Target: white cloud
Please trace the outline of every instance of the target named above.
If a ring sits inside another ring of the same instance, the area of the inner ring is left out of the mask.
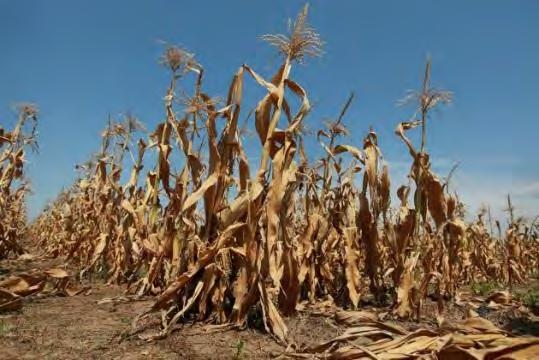
[[[515,164],[516,160],[509,158],[502,159],[485,159],[485,163],[479,159],[474,159],[474,164],[480,164],[481,169],[477,168],[470,169],[469,165],[464,164],[457,169],[451,181],[451,191],[456,191],[468,210],[468,217],[474,217],[482,205],[490,206],[492,216],[504,223],[508,216],[505,210],[507,206],[507,195],[510,194],[517,216],[523,216],[527,218],[533,218],[539,214],[539,181],[526,179],[514,178],[517,176],[512,172],[507,170],[507,163]],[[410,160],[394,160],[386,159],[390,169],[390,175],[394,194],[399,186],[408,182],[407,176],[411,165]],[[456,162],[452,159],[440,157],[431,159],[433,170],[442,178],[447,175]]]
[[[529,198],[534,199],[539,199],[539,181],[532,181],[528,182],[520,183],[517,188],[516,188],[514,193],[516,196]]]
[[[507,207],[507,194],[511,196],[512,204],[515,209],[517,216],[523,216],[527,218],[533,218],[539,214],[538,202],[539,198],[539,182],[522,180],[514,181],[510,175],[504,177],[499,174],[471,174],[461,173],[456,176],[455,187],[461,196],[461,200],[466,204],[471,212],[476,212],[482,204],[490,205],[494,217],[504,221],[507,217],[505,210]]]

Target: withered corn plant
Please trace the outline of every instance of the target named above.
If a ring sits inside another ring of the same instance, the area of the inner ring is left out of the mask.
[[[166,336],[181,319],[192,318],[243,327],[260,318],[266,330],[284,342],[288,332],[284,318],[300,308],[324,300],[349,308],[358,308],[362,299],[388,303],[399,317],[419,316],[422,302],[431,295],[440,301],[455,296],[459,286],[491,278],[510,284],[525,281],[538,265],[537,226],[512,219],[506,235],[494,237],[484,224],[483,213],[472,224],[464,221],[463,205],[431,168],[426,146],[428,117],[433,107],[451,100],[450,94],[430,87],[430,64],[428,60],[422,89],[406,97],[417,101],[417,110],[411,121],[399,123],[395,132],[411,154],[410,182],[396,191],[399,204],[392,209],[389,170],[384,161],[376,132],[371,128],[360,143],[348,143],[344,116],[354,97],[348,98],[337,118],[316,133],[324,155],[319,159],[308,159],[304,148],[305,120],[311,108],[306,90],[293,79],[295,65],[322,53],[322,42],[315,30],[307,24],[307,6],[290,26],[289,33],[261,37],[279,50],[283,61],[271,77],[265,78],[248,65],[242,65],[234,75],[224,102],[203,92],[204,69],[189,52],[171,45],[161,60],[171,74],[164,101],[163,118],[149,136],[135,140],[142,126],[131,116],[120,122],[110,121],[102,137],[102,148],[85,164],[79,166],[80,177],[71,188],[63,192],[32,225],[33,234],[49,255],[66,257],[80,266],[83,274],[100,274],[112,282],[126,283],[129,293],[157,295],[150,312],[162,311],[163,327],[156,337]],[[260,143],[260,164],[249,164],[239,121],[244,102],[243,94],[258,85],[266,92],[255,106],[254,127]],[[421,143],[417,148],[406,133],[419,125],[422,129]],[[191,81],[194,85],[190,92],[184,89]]]
[[[80,172],[80,177],[71,188],[61,193],[55,202],[45,210],[46,216],[37,217],[32,232],[46,253],[54,256],[63,255],[81,265],[83,274],[90,270],[100,273],[110,281],[120,281],[132,276],[135,266],[134,244],[129,237],[131,232],[126,231],[126,210],[121,209],[127,203],[140,196],[136,189],[137,177],[142,168],[142,158],[147,145],[140,139],[137,144],[133,144],[133,134],[143,129],[142,125],[132,115],[126,115],[121,123],[110,120],[102,135],[101,149],[89,161],[76,167]],[[126,152],[130,155],[133,165],[132,173],[128,183],[123,186],[119,183]],[[51,239],[51,234],[55,234]]]
[[[27,235],[27,225],[25,197],[30,189],[24,172],[25,154],[28,147],[37,149],[36,135],[37,125],[37,108],[30,104],[23,104],[18,106],[18,119],[12,131],[0,127],[0,260],[12,255],[18,255],[23,253],[21,242]]]

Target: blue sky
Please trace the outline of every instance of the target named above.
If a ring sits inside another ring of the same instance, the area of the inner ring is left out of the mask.
[[[356,98],[345,120],[353,135],[346,142],[358,145],[371,124],[378,133],[383,153],[391,168],[393,183],[404,183],[409,163],[408,153],[393,133],[396,124],[410,116],[413,109],[395,105],[407,90],[419,87],[427,52],[431,54],[433,62],[432,85],[455,92],[454,104],[433,114],[427,146],[436,168],[444,177],[455,162],[460,162],[454,185],[473,213],[482,202],[490,203],[495,214],[502,215],[505,194],[510,191],[521,214],[531,216],[539,213],[538,119],[539,77],[539,1],[463,0],[447,1],[320,1],[311,1],[310,22],[319,32],[326,43],[324,56],[294,68],[292,78],[303,84],[315,106],[306,123],[312,129],[318,129],[325,118],[335,117],[349,93],[355,90]],[[18,1],[0,1],[0,123],[5,126],[14,122],[13,104],[23,101],[35,102],[40,108],[40,155],[30,155],[29,173],[35,193],[29,201],[32,215],[74,179],[73,165],[86,159],[98,146],[100,133],[108,116],[131,111],[151,129],[163,118],[162,99],[169,75],[157,62],[163,48],[161,40],[180,45],[194,52],[206,71],[205,90],[212,95],[225,95],[232,75],[242,63],[247,63],[265,76],[270,76],[280,63],[275,51],[260,40],[259,35],[285,31],[288,17],[294,17],[303,5],[301,1],[98,1]],[[260,94],[251,81],[245,91]],[[318,154],[320,150],[313,146],[308,154]]]

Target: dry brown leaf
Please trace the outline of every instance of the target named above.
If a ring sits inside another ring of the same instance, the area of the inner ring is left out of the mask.
[[[43,271],[49,276],[53,278],[60,279],[66,278],[70,276],[69,275],[64,269],[56,268],[53,268]]]

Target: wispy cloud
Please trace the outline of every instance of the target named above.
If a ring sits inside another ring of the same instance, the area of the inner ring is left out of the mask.
[[[508,156],[503,158],[487,157],[483,159],[473,159],[473,163],[469,161],[460,165],[453,177],[451,183],[451,192],[455,191],[467,207],[469,217],[473,217],[482,206],[490,206],[492,215],[503,222],[507,217],[507,194],[511,196],[517,215],[532,218],[539,214],[539,181],[522,177],[511,171],[499,171],[518,164],[518,159]],[[401,185],[409,182],[407,178],[411,164],[409,160],[401,160],[385,159],[390,168],[393,192]],[[457,161],[446,157],[431,158],[432,169],[442,178],[446,176]]]
[[[528,181],[530,182],[519,183],[514,192],[514,196],[515,195],[519,197],[523,197],[530,198],[530,200],[535,199],[539,199],[539,181]]]

